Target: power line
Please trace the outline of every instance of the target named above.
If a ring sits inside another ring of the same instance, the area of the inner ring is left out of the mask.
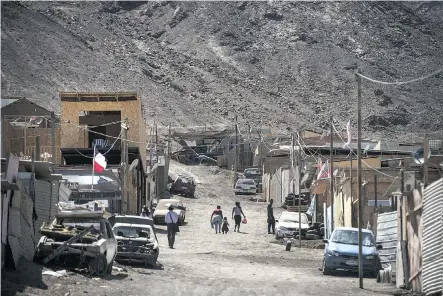
[[[442,72],[443,72],[443,68],[440,68],[440,69],[432,73],[425,76],[410,80],[406,81],[387,82],[378,80],[365,76],[364,75],[360,73],[356,73],[356,75],[360,76],[362,78],[372,82],[375,83],[386,85],[403,85],[424,80],[434,76]]]
[[[118,140],[120,139],[121,141],[121,131],[119,135],[119,136],[114,142],[108,150],[102,154],[104,156],[108,154],[113,148]],[[94,157],[87,156],[83,154],[76,148],[74,148],[77,152],[78,153],[84,157],[92,159],[95,157],[93,156]]]
[[[378,170],[370,165],[364,160],[362,158],[362,162],[367,166],[373,170],[383,175],[392,178],[396,178],[388,174],[382,172]],[[334,129],[340,138],[343,142],[345,145],[346,143],[337,130],[334,123],[332,123]],[[357,155],[354,151],[354,149],[350,149],[353,154],[357,156]],[[359,150],[358,153],[361,153]]]

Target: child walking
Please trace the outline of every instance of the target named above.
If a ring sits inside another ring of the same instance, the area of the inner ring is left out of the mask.
[[[228,217],[224,217],[222,228],[222,232],[223,234],[227,234],[229,230],[229,224],[227,218]]]

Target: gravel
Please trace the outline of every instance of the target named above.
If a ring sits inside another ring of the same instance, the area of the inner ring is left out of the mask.
[[[67,277],[57,278],[44,275],[42,281],[48,288],[26,287],[26,276],[22,275],[20,284],[24,285],[16,295],[82,295],[88,294],[99,295],[178,295],[303,295],[375,295],[391,295],[394,291],[393,286],[376,283],[375,279],[365,279],[365,290],[358,289],[358,279],[354,276],[323,276],[319,269],[321,265],[323,250],[308,248],[292,248],[290,252],[285,251],[284,245],[276,244],[273,235],[267,235],[266,214],[266,204],[248,201],[247,197],[234,196],[232,188],[232,174],[224,170],[215,175],[210,173],[215,169],[204,166],[184,166],[172,161],[170,169],[184,173],[188,172],[198,177],[200,181],[196,191],[196,198],[184,198],[184,203],[188,208],[185,225],[181,227],[176,239],[175,249],[167,248],[166,226],[157,226],[160,246],[159,264],[154,268],[146,268],[142,266],[125,266],[125,270],[117,272],[103,278],[90,278],[83,274],[69,271]],[[247,225],[242,225],[240,234],[232,232],[232,226],[228,235],[216,234],[210,226],[210,214],[219,204],[232,225],[231,211],[235,201],[240,201],[248,221]],[[8,272],[5,281],[2,281],[2,295],[12,295],[10,285],[18,280]],[[9,290],[3,290],[5,282],[9,286]],[[276,215],[282,209],[276,209]],[[116,267],[124,267],[118,263]]]

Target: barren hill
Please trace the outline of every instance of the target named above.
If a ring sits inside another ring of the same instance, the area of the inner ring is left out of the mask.
[[[1,25],[2,95],[16,95],[37,98],[45,105],[58,110],[57,91],[137,91],[142,95],[149,122],[157,121],[165,125],[231,124],[236,113],[242,124],[262,125],[283,131],[289,126],[324,129],[331,114],[343,125],[352,115],[355,125],[356,107],[356,86],[353,74],[358,64],[365,75],[388,81],[405,80],[425,75],[443,66],[443,3],[361,2],[327,2],[322,3],[286,2],[122,2],[2,2]],[[386,86],[363,82],[365,135],[396,138],[417,135],[425,131],[443,130],[443,74],[427,80],[403,86]]]

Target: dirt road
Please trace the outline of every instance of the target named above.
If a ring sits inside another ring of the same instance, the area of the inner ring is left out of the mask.
[[[275,237],[267,234],[266,223],[266,204],[248,201],[248,197],[234,196],[232,188],[232,177],[230,173],[213,167],[185,167],[173,163],[170,170],[181,171],[186,170],[195,175],[199,182],[195,199],[183,199],[188,209],[186,220],[188,225],[182,226],[176,241],[175,249],[169,249],[164,225],[157,228],[160,247],[159,266],[155,269],[139,267],[128,267],[128,272],[116,273],[102,279],[92,279],[73,273],[63,278],[43,277],[48,290],[25,288],[22,295],[82,295],[89,294],[100,295],[177,295],[353,295],[390,295],[394,289],[390,286],[377,284],[374,279],[365,279],[365,290],[358,289],[358,279],[354,277],[345,277],[323,276],[318,269],[321,265],[322,250],[293,248],[289,253],[284,250],[284,246],[273,243]],[[235,201],[240,201],[249,223],[241,226],[241,233],[230,232],[226,235],[214,233],[210,226],[210,213],[219,204],[232,225],[231,212]],[[281,211],[276,208],[276,215]]]

